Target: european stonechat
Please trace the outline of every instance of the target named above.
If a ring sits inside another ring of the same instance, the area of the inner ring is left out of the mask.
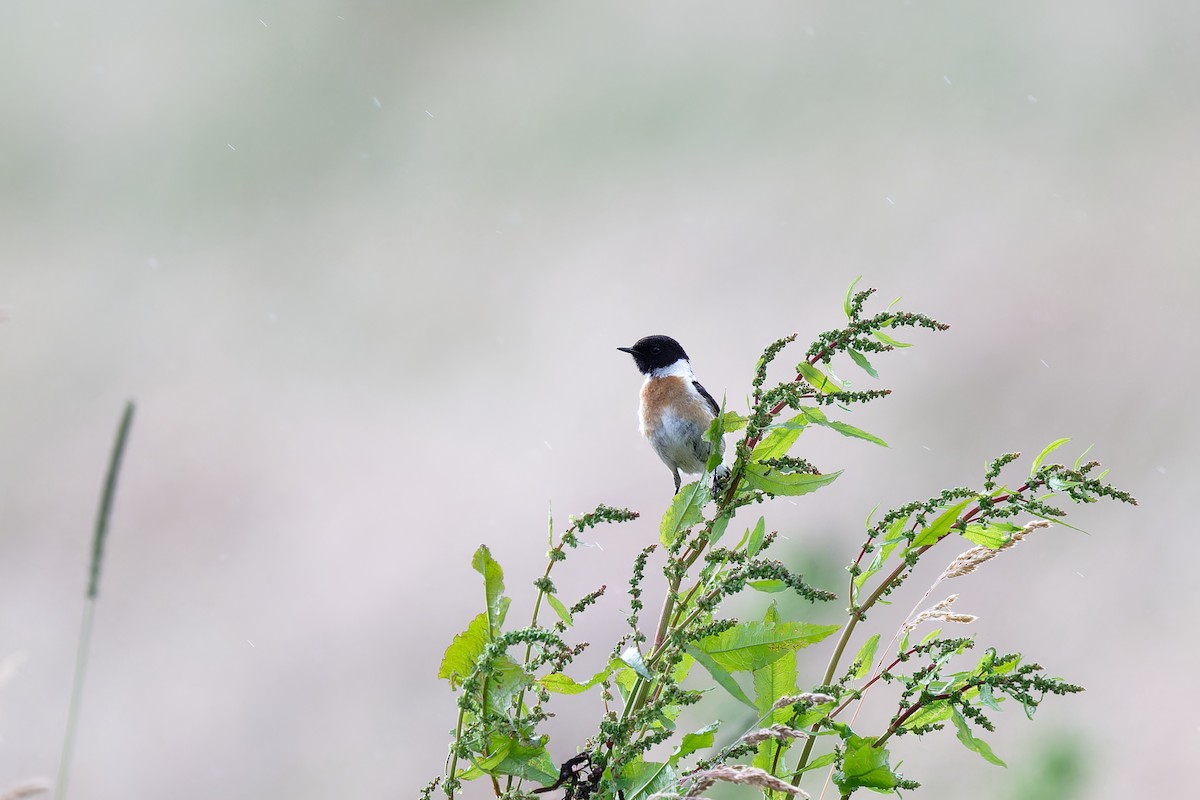
[[[701,437],[720,410],[720,406],[703,386],[696,380],[687,354],[676,340],[663,334],[643,337],[631,347],[616,348],[633,356],[637,368],[646,376],[641,390],[639,415],[641,432],[673,474],[676,494],[681,486],[680,472],[694,474],[704,473],[712,446]],[[724,441],[718,441],[718,450],[723,453]]]

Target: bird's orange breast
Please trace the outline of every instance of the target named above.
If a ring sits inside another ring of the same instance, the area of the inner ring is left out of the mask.
[[[706,429],[713,416],[705,400],[693,388],[690,380],[680,376],[666,376],[647,380],[641,389],[640,419],[642,434],[648,438],[653,438],[663,423],[664,416],[668,414],[677,420],[691,422]]]

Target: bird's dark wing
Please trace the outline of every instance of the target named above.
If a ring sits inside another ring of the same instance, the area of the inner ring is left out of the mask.
[[[707,402],[714,416],[718,415],[720,412],[720,406],[704,387],[697,381],[692,380],[692,384],[699,393]]]

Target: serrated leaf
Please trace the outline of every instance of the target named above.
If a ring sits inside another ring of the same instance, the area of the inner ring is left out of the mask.
[[[671,505],[660,522],[660,542],[668,548],[677,536],[703,520],[703,508],[710,498],[707,488],[701,480],[683,486],[673,499]]]
[[[617,782],[617,786],[625,800],[647,800],[651,795],[668,790],[676,781],[675,773],[667,763],[645,762],[640,757],[623,768]]]
[[[1052,442],[1043,449],[1033,461],[1030,471],[1030,478],[1035,475],[1046,457],[1063,445],[1069,442],[1070,438],[1061,438]]]
[[[763,579],[748,581],[747,584],[753,590],[765,593],[779,593],[788,589],[787,584],[781,580],[775,579]]]
[[[752,672],[756,705],[761,725],[769,725],[786,722],[792,715],[791,708],[773,709],[774,704],[780,697],[797,693],[797,661],[794,653],[790,653],[766,666]],[[769,771],[781,753],[787,750],[790,743],[769,739],[759,743],[752,765]],[[768,614],[769,622],[773,615]],[[773,616],[777,618],[777,611]]]
[[[780,697],[797,693],[797,663],[793,652],[767,665],[753,671],[756,706],[765,725],[783,721],[791,717],[791,710],[787,708],[771,711],[774,704]],[[778,604],[772,602],[765,613],[763,623],[771,625],[779,624]]]
[[[702,749],[712,747],[715,742],[715,733],[719,727],[721,721],[717,720],[692,733],[685,734],[673,753],[668,760],[668,765],[672,767],[677,766],[680,760]]]
[[[761,717],[769,717],[763,724],[771,724],[784,721],[790,717],[790,709],[785,708],[772,711],[772,707],[775,701],[784,696],[797,693],[797,663],[794,654],[788,654],[769,665],[753,672],[756,707]]]
[[[500,633],[507,605],[503,603],[504,582],[502,569],[491,555],[490,551],[486,545],[481,545],[475,553],[472,559],[472,567],[483,576],[484,580],[488,622],[488,630],[489,638],[494,639]]]
[[[752,558],[757,555],[762,546],[765,536],[765,520],[761,515],[749,537],[745,552]]]
[[[797,366],[797,372],[818,392],[822,394],[837,394],[844,391],[844,387],[819,369],[806,361],[802,361]]]
[[[852,319],[851,310],[854,294],[855,287],[862,277],[860,274],[852,282],[847,289],[843,306],[847,319]]]
[[[724,669],[731,672],[755,670],[765,666],[789,653],[819,642],[840,629],[841,625],[822,625],[799,622],[786,622],[772,623],[751,621],[739,624],[721,633],[698,640],[692,644],[711,658]]]
[[[476,616],[462,633],[456,634],[445,652],[437,676],[449,681],[452,688],[457,689],[461,684],[474,670],[476,661],[484,651],[489,640],[488,633],[488,614],[484,612]]]
[[[868,674],[874,661],[875,655],[880,639],[880,634],[878,633],[871,636],[860,649],[855,659],[859,666],[855,671],[853,678],[859,681]]]
[[[545,593],[544,597],[561,621],[568,626],[573,625],[573,618],[568,608],[553,594]]]
[[[751,463],[746,465],[744,473],[748,484],[754,488],[772,495],[781,496],[802,496],[830,484],[841,475],[842,471],[817,475],[802,473],[786,473],[759,463]]]
[[[982,740],[974,736],[966,720],[957,708],[953,708],[953,719],[958,735],[958,739],[968,749],[977,753],[986,760],[999,766],[1006,767],[1006,763],[994,754],[989,745]]]
[[[875,737],[860,737],[852,734],[844,743],[842,767],[833,774],[833,781],[843,794],[848,794],[859,788],[868,788],[879,792],[888,793],[898,785],[900,778],[892,769],[889,762],[890,754],[886,747],[874,747]]]
[[[653,677],[648,668],[641,653],[638,649],[636,644],[632,644],[623,651],[619,656],[620,660],[626,664],[639,676],[650,681]]]
[[[739,685],[728,672],[715,661],[711,656],[694,645],[687,644],[684,651],[690,655],[707,670],[714,680],[732,696],[752,709],[756,709],[755,705],[746,695]]]
[[[910,549],[921,547],[934,544],[947,534],[951,528],[957,521],[963,510],[977,498],[975,496],[971,496],[948,508],[914,538],[910,545]]]
[[[847,352],[855,363],[872,377],[879,378],[879,374],[864,355],[859,351],[852,349],[848,349]]]

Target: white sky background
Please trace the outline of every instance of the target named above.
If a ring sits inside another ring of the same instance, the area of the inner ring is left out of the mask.
[[[485,540],[506,569],[516,619],[528,614],[528,582],[541,572],[547,504],[562,521],[601,502],[642,510],[644,522],[603,531],[562,569],[563,594],[611,587],[588,632],[599,651],[622,622],[630,556],[655,537],[671,478],[636,432],[637,373],[617,347],[651,332],[679,337],[706,387],[738,409],[762,345],[794,330],[805,340],[839,323],[842,292],[855,276],[954,327],[876,363],[895,396],[849,419],[889,441],[888,451],[816,431],[803,455],[846,474],[832,487],[768,515],[799,553],[805,542],[844,561],[857,552],[867,511],[977,481],[988,458],[1070,435],[1070,458],[1089,444],[1143,507],[1090,506],[1071,518],[1091,533],[1042,532],[958,591],[983,643],[1023,651],[1090,692],[1046,705],[1032,724],[1007,711],[990,742],[1011,767],[1000,771],[962,749],[951,732],[895,747],[932,796],[1006,797],[1040,742],[1062,735],[1080,741],[1097,772],[1088,797],[1172,796],[1174,767],[1197,750],[1200,697],[1182,665],[1196,662],[1189,569],[1198,552],[1188,513],[1196,475],[1194,299],[1200,278],[1200,111],[1194,3],[753,3],[718,9],[686,4],[214,3],[172,6],[7,3],[0,11],[0,377],[0,787],[57,768],[99,482],[123,400],[139,402],[110,539],[71,788],[78,800],[410,796],[441,768],[455,707],[435,674],[443,649],[482,601],[469,554]],[[561,721],[553,752],[566,758],[589,731]]]

